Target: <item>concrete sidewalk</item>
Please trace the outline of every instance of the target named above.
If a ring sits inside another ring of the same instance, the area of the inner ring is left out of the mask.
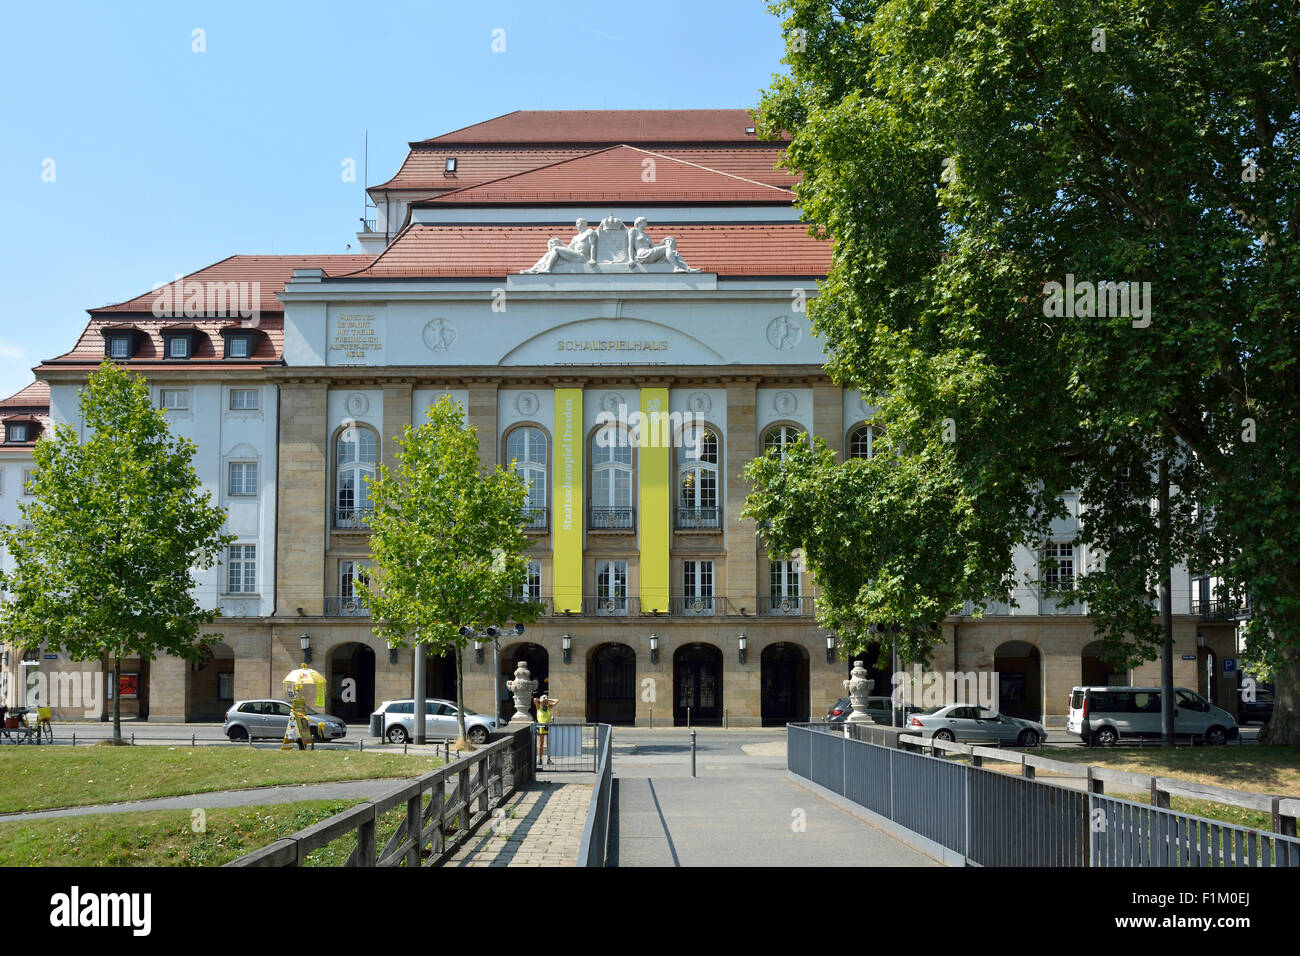
[[[615,757],[615,805],[610,866],[938,866],[938,862],[786,778],[785,758],[775,755],[776,746],[751,746],[742,755],[712,754],[699,762],[697,777],[690,777],[689,762],[680,755]]]

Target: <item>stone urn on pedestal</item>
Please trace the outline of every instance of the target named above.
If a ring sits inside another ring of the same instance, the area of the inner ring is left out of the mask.
[[[531,723],[532,719],[530,712],[532,696],[538,686],[538,681],[532,680],[526,661],[518,661],[513,680],[507,681],[506,686],[509,692],[514,696],[515,712],[509,722],[510,724]]]
[[[869,695],[874,686],[874,681],[869,678],[869,672],[864,668],[862,660],[855,661],[851,673],[851,679],[843,681],[843,685],[850,698],[852,712],[847,718],[847,722],[853,723],[874,722],[867,712]]]

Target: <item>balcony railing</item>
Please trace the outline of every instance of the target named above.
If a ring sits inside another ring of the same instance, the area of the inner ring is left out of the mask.
[[[680,530],[720,530],[720,509],[716,507],[703,508],[687,507],[678,507],[676,514],[676,527]]]
[[[758,597],[758,609],[760,615],[786,616],[794,616],[811,615],[813,611],[813,599],[809,596],[782,596],[773,595]]]
[[[369,526],[369,520],[373,513],[372,509],[358,509],[354,507],[334,507],[333,526],[335,530],[367,530]]]
[[[635,510],[630,507],[591,507],[590,512],[590,520],[589,529],[593,531],[609,530],[613,531],[634,530],[635,526]]]
[[[723,613],[723,600],[712,595],[688,595],[684,596],[669,597],[669,614],[683,616],[713,616],[717,613]]]
[[[1193,598],[1191,608],[1193,614],[1206,621],[1222,621],[1243,620],[1249,617],[1251,609],[1248,600],[1236,599],[1225,600],[1219,599],[1203,600],[1199,598]]]
[[[368,605],[360,596],[353,595],[351,596],[325,596],[324,601],[324,615],[331,617],[367,617],[371,614]]]
[[[545,531],[548,527],[548,508],[526,508],[523,513],[523,527],[525,531]]]
[[[626,616],[630,613],[639,613],[639,600],[629,596],[598,595],[583,597],[583,615],[606,616]]]

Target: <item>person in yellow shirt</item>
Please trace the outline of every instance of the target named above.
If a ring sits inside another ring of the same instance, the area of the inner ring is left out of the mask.
[[[549,725],[553,720],[555,715],[554,707],[559,703],[558,699],[550,698],[544,694],[542,696],[533,698],[533,703],[536,713],[538,748],[537,759],[539,769],[542,765],[542,757],[543,749],[546,748],[546,763],[554,765],[550,756],[548,739]]]

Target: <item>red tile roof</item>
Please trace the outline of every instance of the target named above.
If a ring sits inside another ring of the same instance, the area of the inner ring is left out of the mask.
[[[181,278],[180,283],[258,283],[257,309],[263,313],[283,311],[281,305],[275,297],[292,275],[294,268],[321,268],[328,274],[339,274],[359,269],[374,258],[369,255],[233,255]],[[178,281],[173,281],[165,286],[125,301],[89,310],[92,315],[115,313],[131,313],[152,315],[154,306],[162,297],[175,303],[171,311],[184,315],[185,301],[191,290],[178,289]],[[219,306],[221,301],[215,291],[206,304]],[[253,291],[250,284],[246,301]],[[235,302],[236,315],[240,305]]]
[[[724,173],[655,152],[624,145],[619,145],[483,184],[450,191],[426,202],[430,205],[468,204],[580,202],[587,203],[688,203],[703,202],[792,204],[794,192]]]
[[[447,226],[415,223],[407,227],[371,265],[351,275],[359,278],[382,277],[500,277],[529,268],[545,253],[550,236],[568,237],[572,232],[572,223],[535,226]],[[676,238],[678,251],[692,267],[726,276],[825,276],[830,263],[831,243],[810,236],[805,225],[797,223],[766,225],[747,223],[716,225],[652,223],[647,229],[656,242],[670,235]]]
[[[49,403],[49,387],[47,383],[39,381],[35,381],[10,397],[0,401],[0,409],[48,409]]]
[[[483,183],[593,153],[591,147],[549,148],[473,148],[451,147],[429,148],[419,146],[408,153],[399,171],[389,181],[368,188],[372,190],[421,189],[433,194]],[[670,157],[769,185],[791,188],[798,179],[786,170],[775,168],[783,148],[776,143],[747,147],[682,147],[669,144],[637,144]],[[458,159],[455,173],[445,172],[445,161],[449,156]]]
[[[642,145],[666,143],[741,143],[758,141],[755,134],[745,132],[756,125],[748,111],[743,109],[668,109],[664,110],[519,110],[422,141],[426,144],[603,144],[634,143]]]
[[[36,423],[40,428],[30,431],[28,440],[21,442],[8,442],[7,429],[0,431],[0,450],[26,449],[32,447],[40,434],[49,430],[50,426],[49,403],[49,387],[45,382],[37,381],[30,384],[18,392],[0,402],[0,424],[6,425],[10,423]]]
[[[105,342],[103,333],[115,328],[132,328],[143,334],[129,362],[148,362],[189,368],[219,366],[223,367],[272,364],[279,361],[283,344],[283,314],[277,313],[260,315],[257,326],[246,325],[257,332],[252,357],[248,359],[225,361],[221,330],[230,328],[230,320],[224,317],[212,319],[195,319],[193,325],[197,331],[194,350],[190,359],[165,360],[162,331],[171,327],[170,319],[139,318],[129,326],[92,319],[71,351],[47,361],[41,367],[97,365],[105,358]]]

